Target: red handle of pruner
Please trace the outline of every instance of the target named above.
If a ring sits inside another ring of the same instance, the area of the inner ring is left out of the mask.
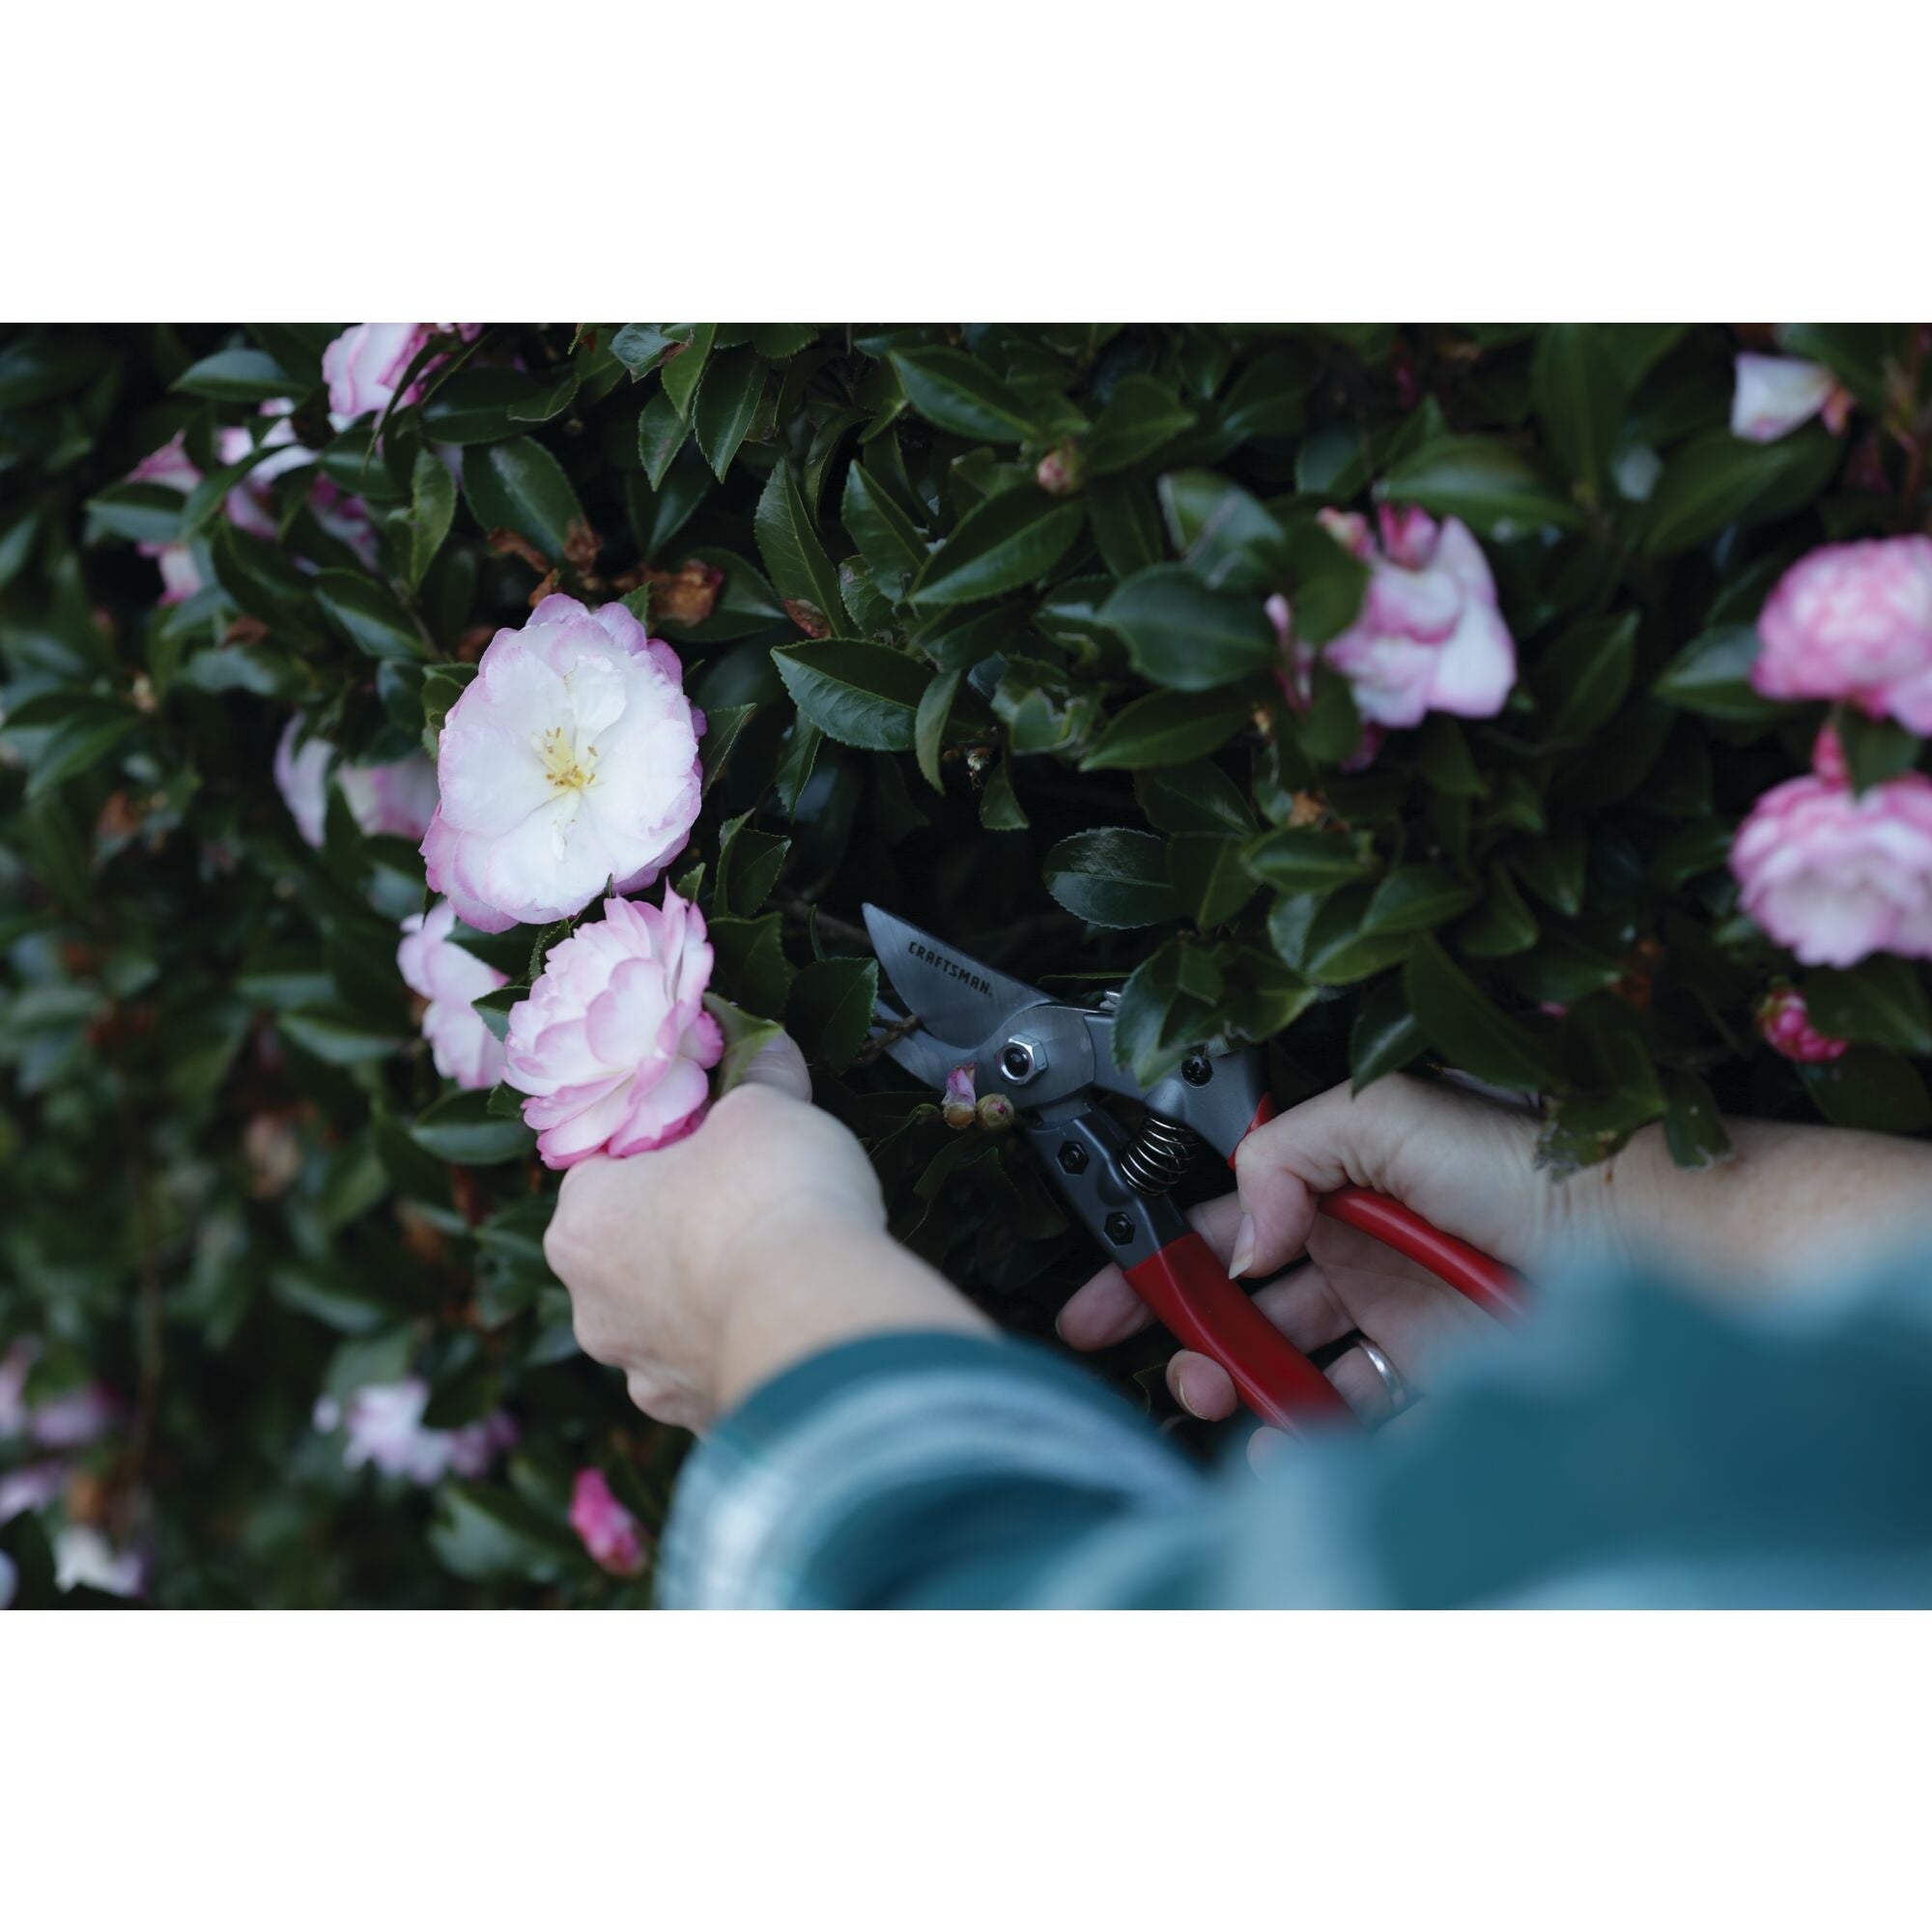
[[[1200,1234],[1190,1232],[1125,1271],[1130,1286],[1162,1324],[1182,1346],[1212,1357],[1227,1370],[1243,1401],[1262,1420],[1292,1434],[1299,1434],[1316,1421],[1350,1419],[1352,1413],[1323,1374],[1284,1338],[1231,1277]]]
[[[1496,1319],[1508,1320],[1522,1313],[1521,1282],[1510,1269],[1471,1245],[1441,1231],[1396,1200],[1362,1187],[1347,1186],[1321,1199],[1320,1210],[1375,1237],[1423,1266]]]
[[[1137,1294],[1177,1340],[1223,1365],[1249,1409],[1276,1428],[1297,1435],[1313,1424],[1353,1416],[1327,1378],[1281,1335],[1225,1271],[1202,1236],[1191,1232],[1125,1272]],[[1322,1198],[1320,1209],[1421,1264],[1495,1318],[1510,1319],[1521,1310],[1521,1283],[1507,1267],[1458,1237],[1447,1235],[1399,1202],[1370,1190],[1349,1185]],[[1275,1116],[1271,1099],[1264,1098],[1249,1128],[1250,1133]]]

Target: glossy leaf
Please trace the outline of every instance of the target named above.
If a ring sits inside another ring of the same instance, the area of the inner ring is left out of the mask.
[[[1120,927],[1146,925],[1179,916],[1180,908],[1168,878],[1165,840],[1122,827],[1081,832],[1059,841],[1046,856],[1043,875],[1048,893],[1070,912],[1094,924]]]

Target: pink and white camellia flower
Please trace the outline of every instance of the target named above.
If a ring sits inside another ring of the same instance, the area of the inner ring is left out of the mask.
[[[1889,715],[1918,735],[1932,734],[1932,536],[1917,534],[1823,546],[1803,558],[1780,577],[1757,620],[1762,650],[1750,668],[1750,681],[1759,694],[1777,699],[1826,698],[1853,702],[1872,718]]]
[[[328,344],[323,355],[323,375],[327,386],[331,413],[339,429],[363,414],[387,408],[414,358],[434,335],[453,335],[468,343],[480,335],[483,324],[376,323],[355,325]],[[437,356],[426,362],[401,399],[401,407],[419,401],[423,379],[444,359]]]
[[[1778,1054],[1801,1064],[1830,1063],[1843,1056],[1851,1042],[1823,1034],[1811,1025],[1804,1000],[1794,988],[1783,987],[1766,994],[1753,1010],[1759,1034]]]
[[[477,675],[447,713],[439,740],[440,806],[422,845],[429,881],[472,927],[495,932],[518,923],[543,923],[575,915],[607,889],[621,895],[642,889],[683,849],[702,801],[697,744],[704,722],[683,694],[679,659],[618,603],[591,611],[574,598],[554,594],[541,601],[520,631],[499,630],[479,661]]]
[[[1806,964],[1846,968],[1879,951],[1918,958],[1932,957],[1932,781],[1915,771],[1856,795],[1846,781],[1834,734],[1821,733],[1816,772],[1776,786],[1758,800],[1734,838],[1730,859],[1744,909],[1764,931]]]
[[[606,901],[604,920],[582,926],[550,952],[543,975],[510,1014],[504,1080],[526,1095],[524,1119],[539,1134],[538,1152],[547,1165],[560,1170],[600,1151],[619,1158],[672,1144],[695,1130],[702,1119],[709,1097],[708,1070],[721,1060],[724,1044],[719,1025],[701,1007],[714,961],[701,914],[667,887],[663,910],[614,897]]]
[[[518,1433],[514,1421],[501,1411],[454,1431],[425,1428],[421,1421],[429,1401],[429,1387],[420,1378],[410,1378],[397,1383],[364,1385],[341,1404],[327,1396],[318,1401],[313,1417],[315,1427],[326,1434],[342,1427],[346,1437],[343,1463],[352,1469],[372,1463],[384,1473],[405,1477],[421,1487],[431,1487],[450,1474],[473,1479],[484,1474],[497,1454],[515,1443]]]
[[[1844,431],[1854,400],[1828,369],[1809,361],[1746,353],[1736,356],[1736,384],[1730,421],[1732,435],[1760,443],[1776,441],[1821,412],[1834,434]]]
[[[385,766],[355,766],[339,763],[336,748],[319,737],[300,738],[301,719],[292,716],[278,741],[273,766],[275,783],[305,843],[318,850],[324,841],[328,786],[331,780],[340,787],[359,827],[368,836],[388,835],[420,841],[434,818],[437,801],[436,772],[426,757],[416,753]]]
[[[507,983],[507,977],[449,938],[456,915],[447,900],[439,900],[427,914],[412,915],[402,922],[405,936],[398,948],[398,966],[406,983],[429,1003],[420,1023],[439,1073],[465,1089],[489,1089],[502,1078],[505,1049],[471,1004],[475,999]]]
[[[1321,649],[1321,659],[1349,679],[1358,711],[1370,727],[1406,728],[1417,724],[1430,710],[1468,717],[1491,717],[1500,710],[1517,679],[1515,643],[1500,613],[1492,574],[1475,538],[1461,521],[1451,517],[1438,524],[1423,511],[1383,505],[1378,512],[1379,546],[1361,515],[1324,510],[1321,519],[1333,536],[1370,566],[1361,611],[1350,627]],[[1317,653],[1297,640],[1293,647],[1295,670],[1304,694]],[[1285,606],[1269,610],[1279,627],[1291,616]]]
[[[601,1470],[584,1467],[576,1475],[568,1519],[593,1559],[607,1571],[619,1576],[635,1576],[643,1568],[644,1554],[641,1526],[634,1515],[615,1497]]]

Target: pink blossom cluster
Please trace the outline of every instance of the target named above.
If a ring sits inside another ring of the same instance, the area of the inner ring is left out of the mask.
[[[618,1500],[600,1469],[584,1467],[576,1475],[568,1519],[592,1558],[609,1573],[626,1577],[637,1576],[644,1567],[645,1551],[642,1528],[635,1515]]]
[[[1812,773],[1776,786],[1758,800],[1736,835],[1729,859],[1744,909],[1764,931],[1806,964],[1848,967],[1879,951],[1918,958],[1932,957],[1932,780],[1915,771],[1857,793],[1849,782],[1835,732],[1821,732]]]
[[[1932,536],[1918,534],[1829,545],[1812,552],[1783,573],[1757,620],[1761,650],[1751,668],[1751,683],[1763,696],[1779,699],[1829,699],[1854,704],[1872,718],[1889,716],[1918,735],[1932,735]]]
[[[1500,611],[1492,575],[1477,540],[1461,521],[1450,517],[1439,524],[1420,509],[1382,505],[1374,530],[1362,515],[1324,510],[1321,519],[1334,538],[1370,567],[1361,611],[1348,630],[1320,649],[1319,658],[1348,679],[1369,734],[1352,762],[1368,763],[1384,728],[1410,728],[1433,710],[1467,717],[1490,717],[1500,711],[1516,680],[1516,646]],[[1280,596],[1267,605],[1285,652],[1283,681],[1293,702],[1306,703],[1318,651],[1294,636],[1292,604]]]
[[[429,1385],[417,1377],[393,1383],[365,1385],[340,1403],[328,1396],[317,1401],[313,1426],[327,1434],[341,1428],[345,1437],[344,1463],[352,1469],[372,1464],[385,1474],[403,1477],[421,1487],[431,1487],[450,1474],[471,1479],[483,1475],[498,1454],[516,1442],[518,1433],[513,1419],[500,1411],[455,1431],[424,1427],[422,1419],[429,1403]]]
[[[269,450],[227,492],[222,510],[231,525],[268,542],[279,542],[280,528],[271,486],[277,477],[314,463],[315,453],[298,440],[286,399],[262,404],[261,415],[279,419],[259,439],[244,425],[226,426],[215,433],[216,453],[223,467],[241,463],[257,449]],[[307,506],[321,528],[350,550],[366,568],[377,563],[376,534],[366,503],[319,475],[308,488]],[[126,480],[175,489],[186,497],[203,479],[203,473],[187,453],[180,433],[137,464]],[[185,541],[138,544],[139,553],[156,559],[163,579],[162,605],[181,603],[204,586],[192,545]],[[298,566],[313,570],[311,561],[297,555]]]
[[[342,762],[334,746],[316,736],[303,734],[300,717],[290,718],[278,741],[273,765],[274,782],[305,843],[319,850],[324,841],[328,791],[331,781],[341,790],[355,819],[367,836],[386,835],[421,840],[436,811],[437,792],[435,770],[425,755],[415,752],[396,762],[361,767]]]

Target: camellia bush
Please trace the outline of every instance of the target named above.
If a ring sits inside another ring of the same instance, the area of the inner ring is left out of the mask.
[[[689,1131],[781,1023],[879,1166],[896,1233],[1017,1330],[1038,1335],[1094,1261],[995,1106],[910,1088],[868,1039],[877,978],[858,914],[873,900],[1069,1000],[1118,991],[1120,1051],[1151,1081],[1198,1043],[1264,1042],[1278,1099],[1434,1065],[1539,1100],[1551,1187],[1657,1123],[1682,1164],[1721,1162],[1728,1113],[1925,1131],[1932,914],[1931,334],[1926,326],[1321,327],[407,324],[13,330],[0,361],[0,1601],[87,1604],[640,1604],[684,1438],[633,1410],[616,1377],[582,1360],[541,1244],[559,1170],[596,1151],[639,1157]],[[1171,1421],[1148,1335],[1101,1364]]]

